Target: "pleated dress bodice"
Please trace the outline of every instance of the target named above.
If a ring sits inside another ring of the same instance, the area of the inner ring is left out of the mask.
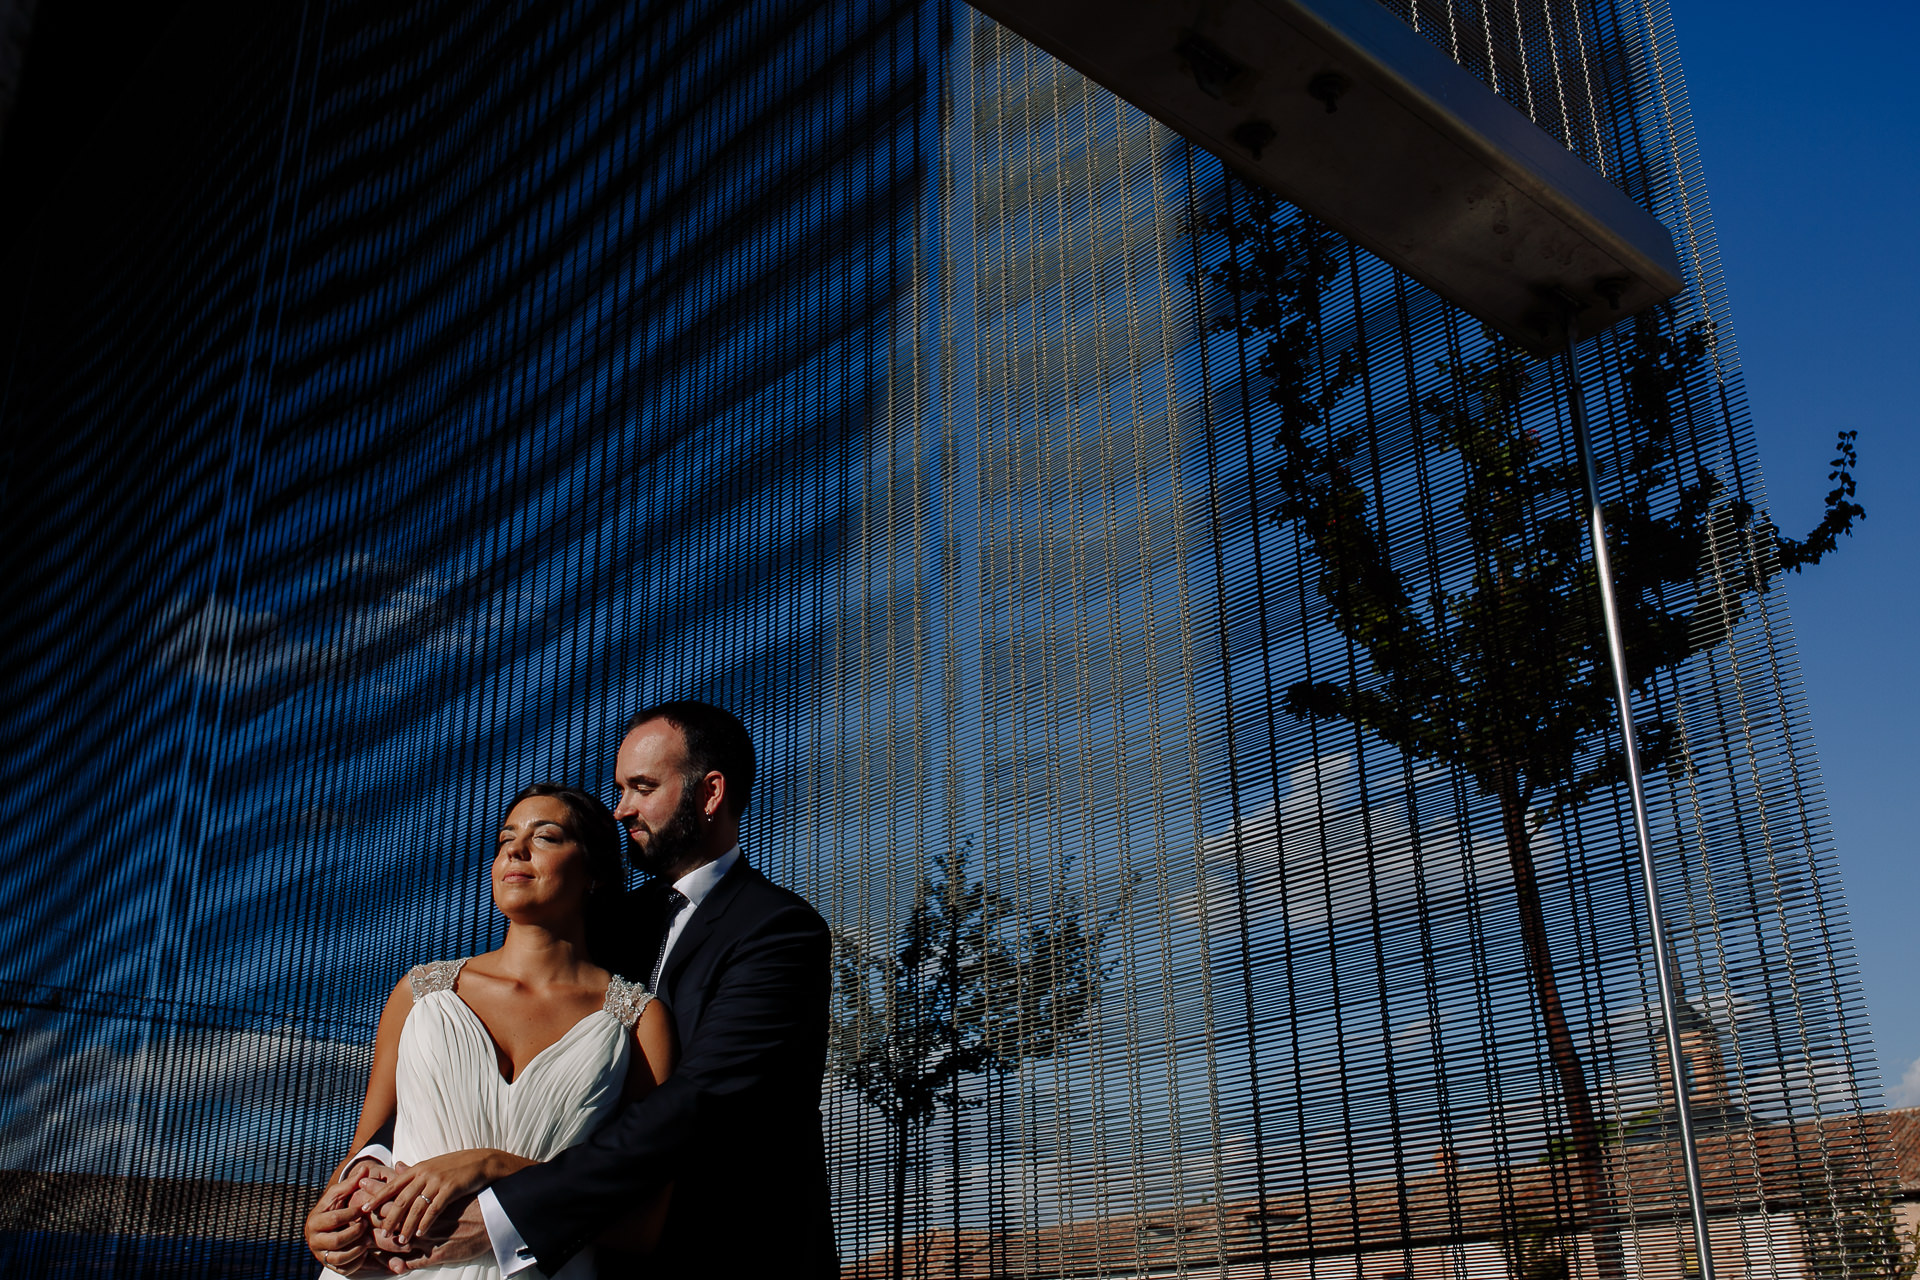
[[[620,1100],[632,1052],[632,1028],[651,997],[640,987],[614,976],[601,1009],[588,1014],[531,1059],[511,1082],[501,1074],[494,1042],[479,1017],[454,989],[464,959],[417,966],[409,975],[414,1001],[400,1035],[396,1068],[397,1109],[393,1147],[395,1161],[408,1164],[457,1150],[492,1147],[543,1162],[584,1138],[614,1111]],[[491,1257],[409,1273],[434,1280],[501,1280]],[[592,1250],[582,1251],[553,1280],[592,1280]]]

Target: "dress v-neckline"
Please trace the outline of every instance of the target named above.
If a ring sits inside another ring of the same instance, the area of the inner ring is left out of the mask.
[[[495,1059],[493,1077],[509,1090],[526,1078],[538,1062],[549,1052],[570,1040],[579,1029],[606,1012],[604,1007],[591,1011],[578,1020],[559,1037],[533,1054],[511,1079],[498,1069],[502,1056],[511,1061],[481,1016],[467,1003],[454,986],[450,985],[445,991],[473,1022],[493,1050]]]

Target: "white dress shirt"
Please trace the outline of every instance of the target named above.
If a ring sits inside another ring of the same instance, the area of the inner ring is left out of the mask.
[[[685,899],[670,921],[653,973],[648,978],[649,991],[656,988],[667,959],[690,919],[701,903],[741,858],[741,847],[736,843],[727,853],[679,878],[671,887]],[[487,1234],[503,1277],[514,1276],[535,1266],[534,1256],[490,1187],[480,1192],[478,1200]]]

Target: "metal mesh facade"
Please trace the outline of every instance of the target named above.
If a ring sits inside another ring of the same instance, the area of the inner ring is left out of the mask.
[[[314,0],[230,30],[202,108],[171,122],[159,64],[128,95],[162,116],[122,152],[102,141],[22,247],[5,383],[6,761],[0,821],[13,878],[0,965],[0,1256],[27,1274],[307,1274],[298,1221],[351,1134],[382,996],[407,967],[497,942],[484,867],[502,804],[536,778],[604,784],[619,729],[636,706],[692,694],[738,710],[762,755],[747,857],[825,912],[843,948],[835,1064],[823,1095],[842,1259],[858,1275],[1321,1275],[1683,1275],[1684,1200],[1625,794],[1604,784],[1531,812],[1529,856],[1560,1012],[1601,1143],[1583,1164],[1528,944],[1510,826],[1474,777],[1349,724],[1297,715],[1296,686],[1381,687],[1368,653],[1334,618],[1314,533],[1283,517],[1272,335],[1247,313],[1258,238],[1306,225],[1239,186],[1216,160],[959,4],[383,4]],[[1671,226],[1691,282],[1670,313],[1587,344],[1581,358],[1611,485],[1658,420],[1673,441],[1652,514],[1675,514],[1698,476],[1715,496],[1686,606],[1702,648],[1642,683],[1644,712],[1674,739],[1652,789],[1664,900],[1674,921],[1717,1250],[1748,1274],[1867,1273],[1884,1260],[1874,1077],[1781,591],[1769,585],[1764,500],[1665,6],[1424,2],[1395,10]],[[1508,363],[1476,324],[1344,241],[1318,237],[1305,378],[1391,563],[1440,617],[1482,569],[1465,464],[1425,443],[1445,404],[1467,404],[1550,459],[1570,452],[1560,368]],[[902,1048],[938,1020],[889,958],[933,905],[954,909],[976,886],[1025,983],[935,1034],[993,1050],[922,1114],[854,1085],[860,1054],[900,1079],[933,1063]],[[1656,408],[1637,373],[1668,342]],[[1605,756],[1597,731],[1572,746],[1576,773]]]

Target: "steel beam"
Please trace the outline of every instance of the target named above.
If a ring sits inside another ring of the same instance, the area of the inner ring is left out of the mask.
[[[1576,341],[1680,291],[1683,277],[1668,229],[1590,166],[1373,0],[977,0],[981,11],[1210,151],[1248,179],[1275,191],[1540,357],[1555,354],[1564,342],[1565,299],[1577,305]]]

